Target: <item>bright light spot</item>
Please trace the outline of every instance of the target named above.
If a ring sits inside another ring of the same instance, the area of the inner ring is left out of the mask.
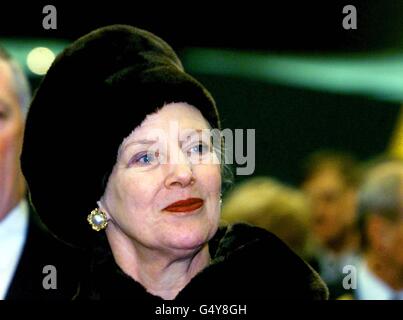
[[[30,51],[30,52],[27,57],[27,64],[29,69],[34,73],[38,75],[45,75],[48,70],[50,66],[55,58],[55,54],[49,49],[45,47],[37,47]]]

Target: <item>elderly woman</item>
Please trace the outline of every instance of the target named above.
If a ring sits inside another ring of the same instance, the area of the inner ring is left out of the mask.
[[[221,181],[220,148],[215,148],[209,135],[204,134],[214,128],[220,128],[219,116],[213,98],[201,84],[185,72],[176,54],[164,41],[149,32],[129,26],[115,25],[96,30],[74,42],[59,55],[49,70],[35,95],[28,116],[21,159],[23,171],[28,183],[32,202],[45,224],[61,240],[88,250],[90,257],[75,298],[80,299],[132,299],[148,301],[170,300],[268,298],[321,299],[327,297],[327,291],[317,274],[276,237],[264,230],[243,224],[219,228]]]

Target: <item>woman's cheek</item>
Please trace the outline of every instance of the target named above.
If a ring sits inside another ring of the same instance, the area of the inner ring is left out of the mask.
[[[221,176],[220,169],[219,165],[212,165],[208,168],[204,174],[205,176],[211,192],[215,192],[219,193],[221,188]]]

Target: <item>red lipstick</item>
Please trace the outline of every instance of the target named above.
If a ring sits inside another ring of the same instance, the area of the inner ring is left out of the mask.
[[[193,211],[199,208],[203,205],[204,201],[202,199],[198,198],[189,198],[187,199],[178,201],[171,204],[165,208],[163,209],[170,212],[188,212]]]

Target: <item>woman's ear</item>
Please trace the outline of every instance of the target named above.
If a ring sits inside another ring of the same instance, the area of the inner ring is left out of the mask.
[[[97,203],[99,210],[105,213],[108,221],[109,220],[111,219],[111,218],[109,213],[107,209],[106,210],[106,206],[103,203],[102,199],[98,201],[97,202]]]

